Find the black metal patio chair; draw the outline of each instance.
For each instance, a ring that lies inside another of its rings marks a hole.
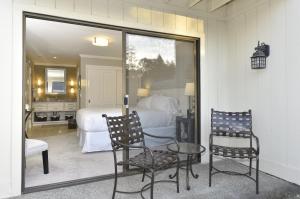
[[[174,141],[177,144],[179,152],[179,147],[177,142],[175,138],[170,137],[154,136],[143,132],[138,114],[134,111],[128,115],[114,117],[110,117],[105,114],[102,116],[106,118],[109,133],[110,135],[113,152],[114,160],[115,174],[115,178],[112,198],[114,199],[116,192],[121,193],[129,194],[134,193],[140,193],[142,198],[144,198],[143,191],[150,189],[150,198],[153,199],[153,191],[154,183],[159,182],[172,182],[176,183],[177,189],[177,193],[179,193],[179,179],[178,174],[175,181],[171,180],[165,180],[155,181],[154,179],[156,171],[166,169],[176,165],[176,167],[178,173],[180,161],[179,158],[178,153],[174,153],[169,151],[159,150],[155,150],[151,149],[145,145],[145,141],[144,136],[148,136],[156,138],[167,139]],[[127,165],[136,167],[141,169],[143,173],[142,180],[143,182],[146,175],[148,177],[151,179],[151,182],[142,187],[140,191],[129,192],[117,190],[117,182],[118,176],[117,171],[117,167],[122,165]],[[116,151],[120,149],[129,150],[130,148],[135,149],[142,149],[143,152],[139,153],[139,154],[129,158],[128,161],[124,162],[123,161],[117,162]],[[150,171],[150,175],[146,174]]]
[[[216,111],[213,109],[211,109],[211,132],[209,142],[210,157],[209,160],[209,186],[211,186],[211,180],[212,176],[218,173],[223,173],[233,175],[239,175],[248,177],[256,183],[256,193],[259,194],[259,139],[254,134],[252,130],[252,114],[250,109],[248,112],[228,112]],[[243,173],[232,171],[226,171],[218,169],[213,166],[213,156],[220,156],[225,158],[229,158],[250,159],[249,172]],[[234,147],[230,146],[218,145],[214,144],[214,137],[220,137],[218,136],[233,138],[249,139],[249,144],[245,147]],[[256,159],[256,178],[251,177],[252,163],[252,159]],[[253,137],[256,142],[256,148],[253,147]]]

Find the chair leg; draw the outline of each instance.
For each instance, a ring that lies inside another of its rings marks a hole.
[[[212,175],[211,177],[212,173],[212,163],[213,165],[212,158],[213,160],[212,154],[210,154],[209,161],[209,187],[211,187],[211,181]]]
[[[154,172],[152,169],[151,174],[151,186],[150,195],[150,199],[153,199],[153,195],[154,185]]]
[[[259,194],[259,160],[257,157],[256,162],[256,194]]]
[[[117,184],[117,176],[118,178],[117,169],[117,165],[115,165],[115,172],[114,181],[114,185],[112,199],[116,198],[115,197],[116,190]]]
[[[145,175],[146,171],[144,168],[143,171],[142,182],[144,182]]]
[[[190,164],[190,159],[191,159],[190,155],[187,155],[186,166],[186,189],[189,190],[190,190],[189,179]]]
[[[178,157],[177,159],[177,163],[176,174],[177,172],[176,179],[177,189],[177,193],[179,193],[179,175],[180,161]]]
[[[249,169],[249,176],[251,176],[252,170],[252,158],[250,158]]]
[[[48,156],[48,150],[46,150],[42,152],[43,166],[44,174],[48,174],[49,172]]]

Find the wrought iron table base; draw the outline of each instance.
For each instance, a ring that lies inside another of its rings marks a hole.
[[[159,183],[177,183],[176,181],[168,180],[157,180],[159,181],[154,181],[153,184],[151,183],[151,182],[148,183],[143,186],[140,190],[134,191],[123,191],[117,190],[113,191],[116,193],[127,194],[140,194],[140,195],[142,199],[146,199],[143,194],[143,192],[149,190],[151,187],[154,184]],[[144,176],[148,176],[147,177],[151,178],[151,177],[145,174],[146,175],[143,175],[143,180],[141,181],[144,181]],[[177,193],[179,193],[179,190],[177,190]],[[114,196],[113,197],[114,199]]]
[[[180,167],[180,169],[185,169],[186,171],[186,189],[189,190],[190,190],[189,176],[191,175],[189,175],[191,172],[192,177],[196,179],[200,176],[199,175],[194,173],[192,166],[193,156],[193,154],[187,154],[186,166],[184,167]],[[169,178],[172,179],[178,175],[179,175],[179,170],[174,173],[176,174],[170,175],[169,174]]]

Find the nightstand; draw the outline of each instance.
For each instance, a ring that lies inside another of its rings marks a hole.
[[[189,142],[193,143],[194,142],[195,134],[195,120],[194,116],[188,116],[190,117],[184,116],[177,116],[176,119],[176,137],[179,142],[186,141],[184,142]],[[186,135],[184,138],[183,135]]]

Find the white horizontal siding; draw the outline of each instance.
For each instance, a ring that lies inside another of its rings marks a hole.
[[[128,23],[132,26],[133,24],[145,26],[149,28],[153,28],[160,31],[166,31],[171,32],[176,34],[180,34],[193,36],[197,36],[204,32],[203,20],[199,19],[196,17],[189,17],[182,15],[176,14],[176,11],[172,12],[150,7],[143,7],[133,2],[129,2],[122,0],[22,0],[15,0],[19,4],[30,5],[34,7],[39,7],[43,9],[52,9],[72,13],[72,15],[88,15],[96,18],[98,17],[103,19],[106,18],[119,21],[119,23],[124,24]]]

